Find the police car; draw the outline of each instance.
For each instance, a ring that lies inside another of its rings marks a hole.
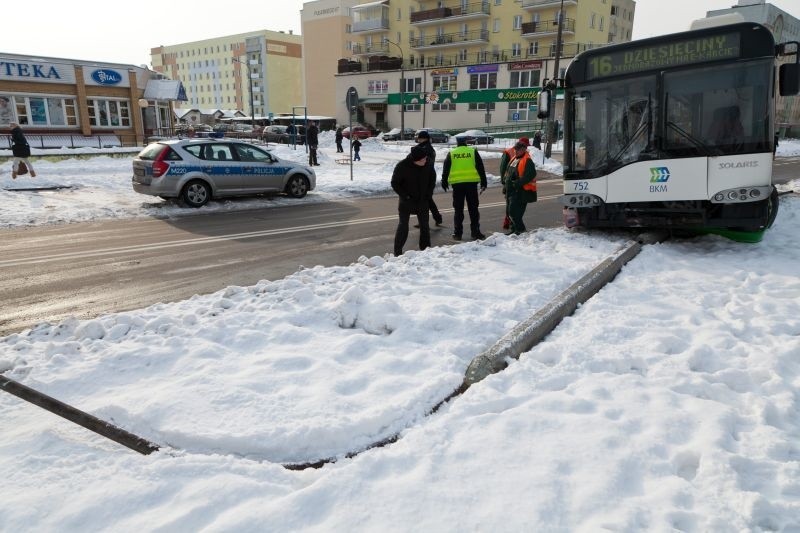
[[[133,161],[132,185],[135,192],[166,198],[178,198],[182,204],[192,207],[202,207],[212,198],[268,193],[283,193],[295,198],[302,198],[316,186],[316,174],[309,167],[280,159],[271,153],[250,143],[225,139],[179,139],[154,142],[143,149]]]

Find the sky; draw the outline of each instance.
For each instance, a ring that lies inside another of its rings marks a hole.
[[[621,234],[549,228],[416,251],[411,245],[403,256],[356,257],[350,265],[302,268],[287,277],[92,319],[45,323],[0,339],[0,373],[158,444],[162,450],[144,457],[0,391],[0,522],[7,531],[277,531],[342,531],[755,532],[800,530],[800,276],[800,196],[784,194],[777,220],[759,244],[740,244],[713,235],[646,246],[613,281],[507,369],[477,383],[430,415],[430,410],[459,387],[469,363],[627,242]],[[99,157],[58,162],[35,160],[38,176],[9,179],[10,163],[0,164],[0,186],[72,184],[76,187],[50,193],[2,192],[0,206],[23,202],[34,224],[53,222],[44,211],[83,213],[61,218],[102,220],[114,216],[146,216],[158,207],[150,197],[138,197],[138,211],[123,191],[130,188],[130,158]],[[318,179],[325,186],[299,203],[388,192],[387,171],[408,148],[368,140],[349,193],[333,192],[350,184],[348,172],[336,164],[332,136],[324,134]],[[800,141],[782,140],[777,157],[800,156]],[[320,469],[290,470],[281,465],[336,458]],[[31,224],[3,214],[2,227]],[[276,155],[301,158],[300,152],[277,146]],[[170,217],[194,212],[161,205]],[[398,435],[396,442],[371,450],[369,445]],[[105,211],[88,201],[93,196],[104,198]],[[560,167],[550,160],[544,166],[557,173]],[[785,188],[800,190],[800,179]]]
[[[162,45],[170,45],[265,29],[301,33],[300,10],[303,4],[302,0],[238,0],[232,10],[213,0],[196,0],[192,2],[166,2],[154,0],[140,0],[128,11],[110,10],[107,3],[96,0],[81,0],[78,15],[74,4],[57,0],[42,0],[36,4],[36,13],[29,24],[6,24],[3,29],[0,52],[140,65],[150,65],[150,49]],[[691,20],[704,17],[707,10],[728,8],[736,4],[737,0],[668,0],[637,0],[633,37],[638,39],[687,29]],[[772,0],[772,4],[800,18],[800,8],[796,0]],[[87,31],[77,31],[74,27],[77,16]]]

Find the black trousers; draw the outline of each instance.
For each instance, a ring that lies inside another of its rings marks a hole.
[[[309,165],[318,165],[317,156],[317,145],[309,145]]]
[[[480,234],[480,223],[478,187],[478,183],[458,183],[452,185],[454,216],[454,229],[453,233],[458,236],[463,235],[464,207],[464,203],[466,203],[470,218],[470,225],[471,235],[475,237]]]
[[[342,141],[340,140],[336,140],[335,143],[336,143],[337,151],[338,153],[342,153],[343,151]]]
[[[431,216],[436,223],[440,224],[443,222],[443,218],[435,202],[431,196],[429,203],[429,209]]]
[[[427,208],[418,209],[412,205],[408,205],[401,201],[398,207],[398,215],[399,219],[396,231],[394,245],[394,256],[400,256],[403,252],[403,248],[407,240],[409,229],[409,220],[411,214],[416,214],[419,225],[419,249],[423,250],[430,246],[430,238],[429,215]]]

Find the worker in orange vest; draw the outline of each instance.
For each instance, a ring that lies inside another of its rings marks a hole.
[[[504,176],[509,163],[516,157],[516,151],[514,146],[511,146],[504,151],[500,161],[500,170],[501,182],[503,185],[503,191],[506,201],[506,206],[505,215],[502,227],[504,229],[509,229],[511,221],[509,214],[509,207],[507,191]],[[526,137],[520,137],[517,143],[523,143],[526,147],[530,146],[530,140]]]
[[[535,166],[527,150],[528,145],[520,141],[514,145],[514,157],[508,164],[502,177],[506,189],[508,210],[511,221],[509,235],[514,234],[518,235],[526,230],[523,220],[523,216],[528,203],[537,201],[536,171]]]

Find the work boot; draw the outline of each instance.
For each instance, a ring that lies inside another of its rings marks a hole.
[[[450,236],[455,240],[459,241],[462,239],[462,235],[459,233],[454,233]]]
[[[479,232],[472,235],[472,238],[476,240],[482,240],[486,238],[486,236],[480,232]]]

